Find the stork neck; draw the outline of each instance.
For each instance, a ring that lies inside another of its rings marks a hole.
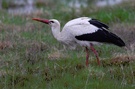
[[[51,27],[52,31],[52,33],[54,37],[55,38],[59,41],[61,38],[60,26],[56,26],[58,27]]]

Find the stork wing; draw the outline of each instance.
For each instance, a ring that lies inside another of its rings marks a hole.
[[[83,34],[84,35],[75,36],[76,39],[82,41],[92,41],[104,43],[111,43],[121,47],[124,46],[125,46],[125,44],[121,38],[114,34],[104,29],[101,29],[93,33]]]
[[[95,19],[93,19],[86,17],[80,17],[82,18],[78,18],[70,21],[64,26],[63,30],[65,30],[71,33],[72,35],[77,36],[87,34],[91,34],[97,32],[98,30],[102,30],[99,28],[104,28],[108,29],[109,27],[103,23],[102,23],[99,21]]]
[[[125,46],[125,44],[121,39],[121,38],[116,35],[112,33],[105,29],[108,29],[109,27],[103,23],[102,23],[95,19],[84,19],[86,20],[81,20],[81,22],[76,22],[76,24],[69,24],[71,25],[67,24],[70,25],[66,27],[70,33],[71,34],[78,40],[83,41],[93,41],[97,42],[110,43],[114,44],[118,46]]]

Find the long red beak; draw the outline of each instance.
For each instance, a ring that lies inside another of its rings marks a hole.
[[[31,20],[35,20],[41,22],[48,24],[49,24],[50,21],[46,19],[34,18]]]

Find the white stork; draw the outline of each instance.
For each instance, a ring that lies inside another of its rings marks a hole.
[[[87,17],[81,17],[72,20],[66,23],[61,32],[60,29],[60,24],[58,20],[54,19],[47,20],[45,19],[33,18],[33,20],[39,21],[50,25],[51,27],[53,36],[60,42],[70,47],[71,48],[75,48],[78,44],[86,48],[86,66],[88,66],[89,52],[89,48],[93,51],[96,56],[98,64],[99,66],[100,64],[100,62],[97,51],[94,49],[93,45],[97,44],[98,43],[107,43],[116,45],[120,47],[126,46],[125,45],[125,44],[121,38],[107,30],[110,28],[105,24],[98,21],[98,20]]]

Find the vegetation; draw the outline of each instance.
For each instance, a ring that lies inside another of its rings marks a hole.
[[[62,4],[56,4],[51,2],[49,3],[44,3],[45,5],[44,7],[40,6],[40,3],[37,4],[39,8],[44,8],[40,12],[36,12],[29,15],[24,15],[10,14],[5,10],[0,10],[0,89],[100,89],[135,89],[135,62],[134,64],[135,57],[134,55],[135,51],[135,31],[134,27],[135,13],[135,2],[133,1],[131,2],[124,2],[114,7],[105,7],[101,8],[92,6],[82,7],[79,10]],[[67,21],[77,17],[81,17],[82,16],[87,16],[98,19],[110,26],[110,30],[118,35],[123,38],[127,45],[129,49],[128,50],[112,45],[108,45],[94,46],[98,51],[102,63],[101,67],[97,65],[95,55],[90,51],[90,64],[88,68],[85,65],[85,53],[83,48],[79,47],[75,50],[69,50],[68,48],[64,49],[63,46],[54,39],[48,26],[37,22],[32,20],[33,17],[48,18],[54,18],[59,19],[63,26]]]

